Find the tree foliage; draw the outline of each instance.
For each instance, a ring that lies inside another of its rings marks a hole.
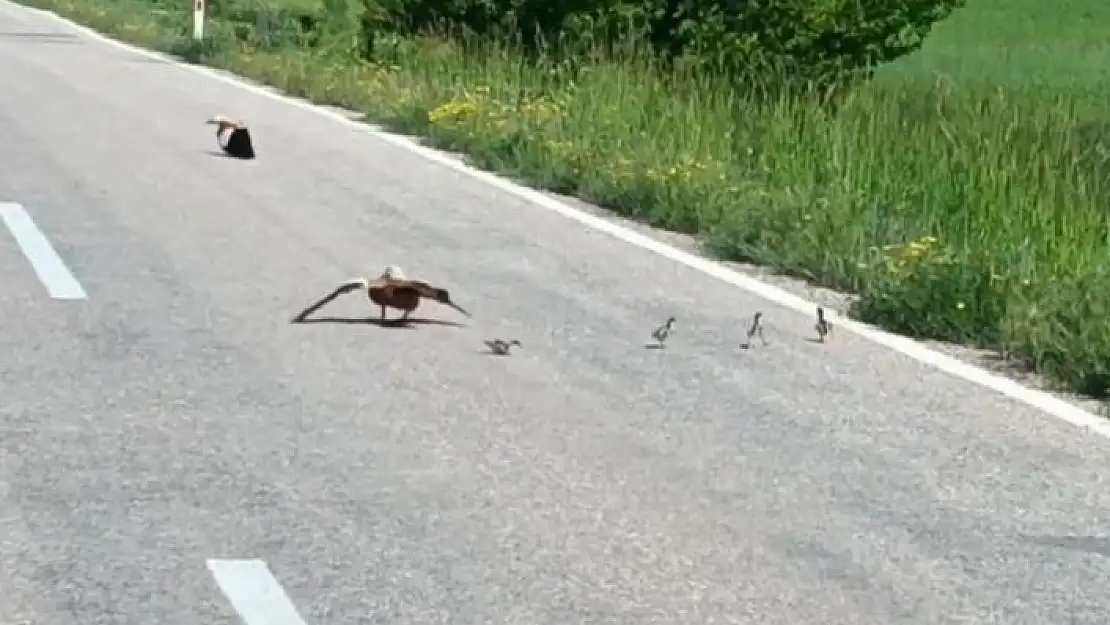
[[[504,37],[507,29],[512,29],[526,47],[534,48],[542,41],[562,41],[569,37],[608,38],[640,33],[664,59],[680,58],[715,67],[735,77],[770,84],[803,83],[823,85],[840,84],[868,77],[874,68],[917,50],[935,23],[945,19],[967,0],[369,0],[372,19],[367,21],[367,28],[384,29],[402,28],[410,33],[431,27],[460,26],[480,36]]]
[[[633,40],[647,42],[662,60],[708,67],[738,80],[774,88],[787,86],[836,87],[868,78],[876,67],[918,50],[933,26],[964,5],[967,0],[327,0],[315,8],[252,11],[236,20],[251,23],[251,39],[316,41],[323,30],[334,31],[350,25],[358,34],[363,55],[371,55],[375,37],[383,33],[414,34],[431,30],[513,41],[526,53],[542,49],[547,53],[579,49],[583,42],[613,44]]]
[[[949,16],[953,10],[963,5],[966,0],[655,0],[649,25],[652,43],[660,51],[671,56],[688,55],[738,76],[755,78],[766,84],[775,82],[838,83],[869,77],[874,68],[919,49],[933,25]]]

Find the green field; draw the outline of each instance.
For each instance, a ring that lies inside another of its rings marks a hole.
[[[1110,149],[1110,3],[1093,0],[976,0],[936,28],[922,51],[891,65],[833,114],[805,104],[755,102],[709,78],[658,72],[644,54],[618,61],[594,54],[572,75],[559,63],[527,68],[507,48],[492,43],[464,51],[439,39],[392,40],[375,64],[354,61],[352,36],[341,33],[313,51],[292,41],[261,46],[260,24],[213,23],[208,61],[301,95],[361,110],[372,120],[470,154],[478,164],[587,199],[652,224],[702,237],[708,250],[722,257],[765,264],[860,296],[854,316],[901,333],[1001,350],[1065,388],[1105,398],[1110,389],[1110,331],[1103,312],[1110,307],[1107,196]],[[186,7],[135,0],[24,0],[142,44],[173,50],[190,22]]]

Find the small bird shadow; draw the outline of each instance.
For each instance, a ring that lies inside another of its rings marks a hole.
[[[334,324],[365,325],[370,325],[388,329],[396,329],[401,328],[412,329],[416,325],[437,325],[463,328],[463,325],[452,321],[411,317],[407,319],[383,319],[376,317],[330,317],[304,318],[299,316],[293,318],[289,323],[294,324],[329,323]]]
[[[503,353],[499,353],[492,350],[486,349],[488,350],[482,350],[478,353],[488,356],[507,357],[511,354]]]
[[[824,343],[824,342],[819,339],[814,338],[810,337],[806,337],[804,340],[811,343],[819,344]]]
[[[33,42],[69,44],[76,45],[81,45],[83,42],[78,39],[76,35],[65,33],[37,32],[21,32],[5,31],[0,33],[0,39],[9,39]]]
[[[234,156],[221,151],[213,150],[207,150],[205,153],[210,156],[223,158],[231,160],[240,161],[248,161],[255,160],[255,157],[247,158],[243,158]]]
[[[648,349],[655,350],[662,349],[665,347],[663,344],[655,343],[644,344],[644,349]]]
[[[1110,536],[1022,536],[1025,540],[1031,543],[1046,547],[1070,550],[1094,554],[1110,558]]]

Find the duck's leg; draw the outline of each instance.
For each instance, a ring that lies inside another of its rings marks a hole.
[[[382,305],[380,307],[380,317],[383,322],[386,318],[386,306]]]

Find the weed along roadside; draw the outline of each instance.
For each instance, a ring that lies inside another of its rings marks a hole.
[[[190,56],[319,102],[354,108],[387,128],[425,137],[433,146],[465,152],[481,167],[514,175],[536,186],[575,195],[646,223],[699,237],[709,251],[722,259],[755,262],[858,297],[852,316],[899,333],[998,351],[1043,375],[1053,386],[1100,398],[1110,395],[1110,254],[1110,216],[1106,204],[1110,167],[1110,121],[1102,104],[1110,91],[1110,45],[1097,33],[1110,27],[1110,5],[1092,0],[1058,6],[1029,0],[980,0],[933,25],[922,48],[881,65],[874,78],[840,93],[833,106],[790,90],[748,89],[698,63],[662,63],[634,37],[587,47],[580,42],[519,53],[502,38],[460,39],[381,32],[368,44],[365,7],[357,1],[272,0],[267,3],[215,2],[204,45],[190,44],[189,2],[178,0],[23,0],[133,43]],[[1089,49],[1082,57],[1073,54],[1076,44]]]

